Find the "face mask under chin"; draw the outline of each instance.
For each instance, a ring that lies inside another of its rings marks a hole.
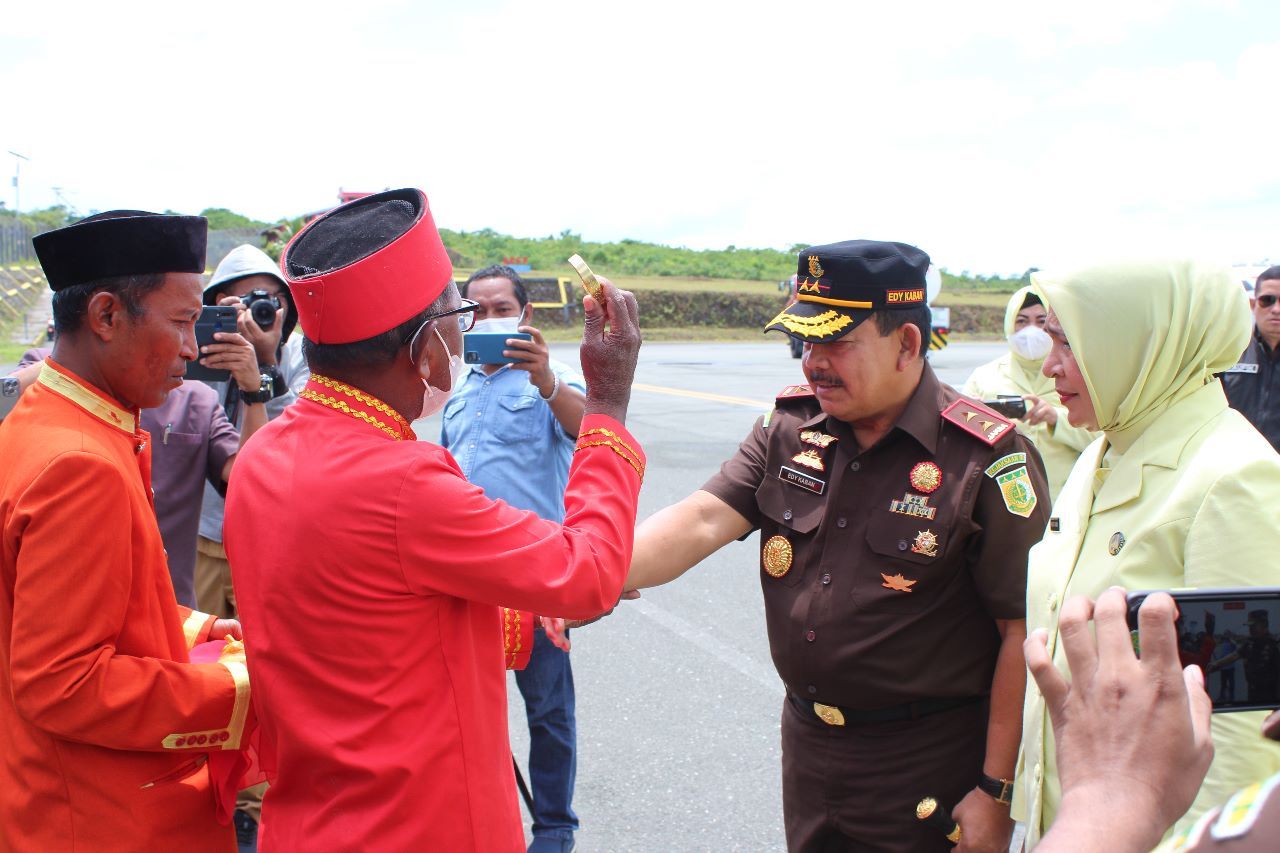
[[[423,367],[419,368],[422,381],[424,386],[423,407],[420,418],[428,418],[441,410],[450,398],[452,392],[457,386],[464,367],[462,360],[460,355],[452,353],[438,330],[432,329],[449,359],[450,387],[446,390],[437,389],[430,384],[428,363],[427,372],[423,374]]]

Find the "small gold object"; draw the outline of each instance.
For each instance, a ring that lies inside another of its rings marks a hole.
[[[788,331],[809,338],[824,337],[844,329],[853,323],[853,318],[833,310],[826,311],[814,317],[800,317],[789,314],[784,310],[768,324],[779,323]]]
[[[780,578],[788,573],[792,565],[793,551],[791,544],[787,538],[781,535],[775,535],[766,541],[762,549],[762,563],[765,570],[771,577]]]
[[[574,254],[568,260],[581,279],[584,287],[602,308],[605,306],[605,297],[603,288],[590,268],[578,254]]]
[[[824,471],[825,467],[823,461],[816,450],[812,449],[808,449],[799,453],[792,457],[792,461],[797,464],[819,471]]]
[[[1126,543],[1126,539],[1122,532],[1116,531],[1110,538],[1108,545],[1108,551],[1110,555],[1115,556],[1122,550]]]
[[[937,809],[938,805],[937,801],[931,797],[926,797],[917,804],[916,811],[916,815],[917,819],[922,820],[926,819],[932,815]]]
[[[962,835],[962,830],[959,824],[957,823],[953,831],[946,835],[947,840],[954,844],[958,844],[960,842]]]
[[[936,557],[937,553],[938,541],[936,535],[930,530],[919,531],[910,550],[914,553],[929,557]]]
[[[882,587],[897,591],[911,593],[913,587],[918,581],[914,579],[907,579],[900,573],[891,576],[881,573],[883,580]]]
[[[800,433],[800,440],[805,443],[824,449],[837,440],[835,436],[828,435],[820,432],[807,430]]]
[[[813,705],[815,713],[824,723],[833,726],[845,726],[845,719],[839,708],[834,707],[815,702]]]
[[[826,273],[821,266],[819,258],[817,255],[810,255],[808,258],[808,267],[810,275],[816,278],[820,278]]]

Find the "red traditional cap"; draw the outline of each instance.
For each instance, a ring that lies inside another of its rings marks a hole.
[[[293,296],[304,335],[316,344],[342,344],[364,340],[389,331],[423,311],[441,295],[452,279],[452,266],[433,221],[425,194],[412,188],[383,192],[345,204],[314,220],[296,235],[282,255],[281,270]]]

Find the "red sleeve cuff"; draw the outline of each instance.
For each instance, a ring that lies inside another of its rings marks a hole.
[[[535,616],[532,612],[505,608],[501,608],[504,651],[507,670],[521,670],[527,666],[533,649]]]

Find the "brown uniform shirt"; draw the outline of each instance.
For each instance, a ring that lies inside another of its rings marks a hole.
[[[800,698],[856,709],[875,709],[928,699],[974,697],[989,694],[999,643],[995,621],[1024,618],[1027,551],[1043,535],[1049,514],[1049,493],[1038,452],[1007,420],[972,406],[926,365],[919,386],[895,427],[875,446],[860,451],[850,426],[823,413],[811,393],[780,401],[772,415],[758,421],[737,452],[703,488],[723,500],[761,531],[761,576],[772,655],[783,682]],[[774,537],[785,537],[793,553],[789,569],[779,577],[788,549]],[[950,419],[941,413],[960,400]],[[1030,506],[1028,485],[1037,497]]]

